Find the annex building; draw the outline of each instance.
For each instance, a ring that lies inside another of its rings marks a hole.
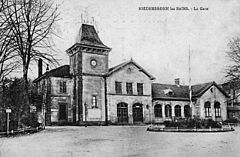
[[[217,121],[226,120],[227,116],[227,103],[228,95],[214,82],[192,85],[192,99],[193,105],[190,106],[189,91],[189,87],[181,85],[179,79],[175,79],[175,84],[163,84],[154,82],[155,78],[132,59],[114,67],[109,68],[108,63],[108,57],[111,52],[111,48],[103,44],[98,35],[93,25],[82,24],[75,44],[66,51],[69,57],[70,65],[64,65],[46,72],[42,75],[42,61],[39,59],[39,77],[34,80],[37,86],[39,101],[35,102],[38,114],[45,117],[46,125],[59,124],[59,125],[68,124],[81,124],[92,123],[103,124],[107,123],[112,124],[154,123],[158,123],[167,120],[182,118],[196,117],[204,119],[212,119]]]

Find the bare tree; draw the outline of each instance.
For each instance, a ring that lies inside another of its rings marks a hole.
[[[24,82],[24,90],[27,97],[27,103],[29,103],[28,96],[28,72],[31,64],[40,58],[45,62],[47,62],[50,64],[57,64],[54,54],[54,42],[52,37],[56,35],[54,32],[53,26],[58,19],[59,15],[57,6],[54,5],[54,2],[47,0],[13,0],[7,1],[7,5],[6,5],[2,12],[1,21],[5,21],[3,25],[11,30],[10,34],[11,38],[10,46],[21,60],[22,69]]]
[[[232,92],[232,96],[230,100],[229,98],[230,103],[234,103],[238,98],[240,95],[235,91],[238,90],[240,87],[240,38],[236,37],[238,38],[233,38],[229,41],[228,46],[229,49],[228,50],[226,53],[228,57],[230,60],[230,66],[229,64],[226,70],[226,76],[228,79],[228,86],[224,88]]]
[[[1,35],[0,42],[0,82],[2,82],[5,77],[13,71],[18,68],[19,64],[19,60],[17,59],[17,55],[14,50],[14,47],[11,47],[12,42],[11,37],[9,34],[11,33],[11,30],[7,31],[6,30],[2,30],[2,28],[0,28],[0,37]]]
[[[11,36],[12,32],[12,30],[10,26],[6,24],[6,21],[3,21],[1,17],[0,20],[0,59],[0,82],[2,82],[5,77],[10,73],[17,68],[18,64],[18,62],[16,59],[16,53],[14,53],[14,49],[12,46],[13,41]],[[7,2],[7,0],[2,0],[0,4],[0,17],[4,16],[3,15],[2,13],[4,9],[8,7],[6,4]]]
[[[231,62],[229,63],[232,64],[228,66],[226,71],[227,75],[228,78],[233,81],[234,80],[240,80],[240,38],[233,38],[233,39],[229,41],[228,45],[229,49],[227,52],[227,56],[228,56]]]

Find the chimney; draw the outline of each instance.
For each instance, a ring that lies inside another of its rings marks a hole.
[[[175,80],[174,78],[175,86],[176,84],[179,88],[180,84],[180,78],[176,78]]]
[[[42,61],[41,57],[38,61],[38,76],[39,78],[42,74]]]

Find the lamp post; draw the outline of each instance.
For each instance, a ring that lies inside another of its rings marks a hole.
[[[7,116],[7,136],[9,133],[9,114],[11,113],[11,109],[7,108],[6,110]]]

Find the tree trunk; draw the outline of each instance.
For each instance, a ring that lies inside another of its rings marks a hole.
[[[28,72],[27,67],[26,69],[23,65],[23,72],[24,86],[24,94],[23,92],[24,100],[24,108],[23,106],[24,114],[22,115],[26,115],[29,114],[30,110],[30,106],[29,95],[28,88],[29,90],[28,85],[28,74],[27,74]]]

